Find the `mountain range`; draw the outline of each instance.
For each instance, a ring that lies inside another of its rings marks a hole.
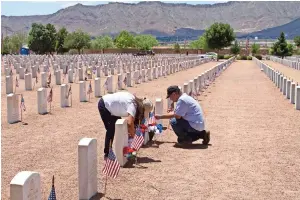
[[[92,36],[96,36],[106,34],[115,35],[124,30],[139,34],[151,34],[158,37],[166,37],[170,36],[185,37],[197,37],[203,34],[204,30],[215,22],[229,23],[239,37],[277,38],[281,31],[285,32],[288,38],[292,38],[296,35],[300,35],[300,2],[294,1],[259,1],[218,3],[210,5],[201,4],[199,5],[194,5],[178,3],[148,2],[144,1],[136,4],[115,2],[93,6],[79,4],[60,10],[55,13],[48,15],[18,16],[1,16],[1,28],[3,35],[8,35],[18,31],[29,32],[32,23],[40,23],[45,24],[49,23],[54,24],[56,28],[65,27],[70,31],[81,29]]]

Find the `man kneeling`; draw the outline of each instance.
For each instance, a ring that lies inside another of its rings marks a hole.
[[[190,144],[196,140],[203,139],[202,145],[203,144],[207,145],[210,140],[210,131],[205,131],[205,127],[203,114],[202,109],[199,103],[193,98],[185,93],[181,92],[178,86],[170,86],[167,90],[167,98],[170,98],[173,102],[170,109],[168,110],[169,114],[159,115],[155,115],[156,119],[170,119],[170,123],[175,133],[178,137],[178,144],[181,145],[186,144]],[[174,109],[174,102],[178,102],[176,104],[175,112]]]

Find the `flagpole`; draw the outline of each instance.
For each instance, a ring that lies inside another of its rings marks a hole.
[[[108,176],[106,172],[105,186],[104,191],[104,197],[106,195],[106,191]],[[110,140],[109,147],[110,148],[112,148],[112,140]]]
[[[22,107],[21,109],[21,123],[22,121]]]
[[[107,181],[108,177],[106,173],[105,186],[104,193],[104,197],[106,195],[106,191]]]

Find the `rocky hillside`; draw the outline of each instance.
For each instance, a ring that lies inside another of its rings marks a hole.
[[[286,24],[300,17],[300,2],[293,1],[287,2],[266,2],[236,2],[220,3],[212,5],[200,5],[176,4],[157,2],[143,2],[135,4],[125,3],[112,3],[95,6],[87,6],[79,4],[60,10],[52,15],[30,16],[2,16],[2,31],[4,34],[19,31],[29,31],[32,23],[36,22],[45,24],[50,23],[54,24],[57,28],[65,26],[70,32],[80,28],[94,36],[102,34],[116,34],[122,30],[126,30],[137,33],[151,33],[154,35],[165,35],[182,34],[199,33],[202,31],[195,31],[205,29],[215,22],[223,22],[228,23],[234,28],[236,32],[245,33],[253,32]]]

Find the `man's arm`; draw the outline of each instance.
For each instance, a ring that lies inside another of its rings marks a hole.
[[[180,119],[182,117],[173,113],[175,112],[170,112],[170,113],[162,115],[156,115],[155,118],[158,119],[170,119],[174,117],[177,119]]]

